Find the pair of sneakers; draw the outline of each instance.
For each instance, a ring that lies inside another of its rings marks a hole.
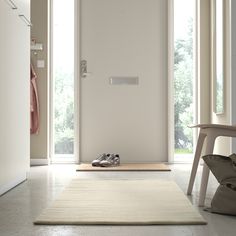
[[[92,166],[102,167],[119,166],[120,164],[120,159],[119,154],[108,154],[104,153],[100,155],[96,158],[96,159],[92,161]]]

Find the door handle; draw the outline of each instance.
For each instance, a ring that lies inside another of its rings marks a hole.
[[[87,72],[87,61],[85,60],[81,60],[80,67],[80,73],[82,78],[86,78],[88,76],[92,74],[89,72]]]

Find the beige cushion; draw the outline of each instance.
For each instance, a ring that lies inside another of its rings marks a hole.
[[[228,157],[219,155],[207,155],[203,157],[203,158],[205,162],[216,178],[220,184],[212,200],[211,205],[211,212],[219,213],[223,214],[236,215],[236,154],[233,154]]]

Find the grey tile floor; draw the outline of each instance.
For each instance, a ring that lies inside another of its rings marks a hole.
[[[208,222],[208,225],[196,226],[104,226],[39,226],[33,225],[33,221],[40,213],[40,212],[52,202],[70,181],[72,178],[76,176],[82,179],[86,178],[91,179],[117,179],[121,178],[136,179],[163,179],[174,180],[184,192],[186,192],[191,165],[187,164],[176,164],[171,166],[172,172],[98,172],[75,172],[75,165],[55,165],[31,168],[28,180],[21,184],[4,195],[0,199],[0,236],[13,236],[17,235],[24,236],[42,236],[73,236],[77,235],[86,236],[115,236],[119,235],[126,236],[150,236],[154,235],[167,236],[192,236],[196,235],[201,236],[236,236],[236,217],[213,214],[204,211],[196,206],[200,181],[201,168],[199,170],[194,189],[193,194],[189,199]],[[217,187],[217,183],[212,175],[208,187],[208,192],[206,201],[206,205],[209,205],[214,192]]]

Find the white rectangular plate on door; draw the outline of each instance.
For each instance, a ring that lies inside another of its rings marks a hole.
[[[112,85],[138,85],[139,83],[139,77],[135,76],[137,77],[133,77],[129,76],[125,77],[114,76],[109,78],[109,83]]]

